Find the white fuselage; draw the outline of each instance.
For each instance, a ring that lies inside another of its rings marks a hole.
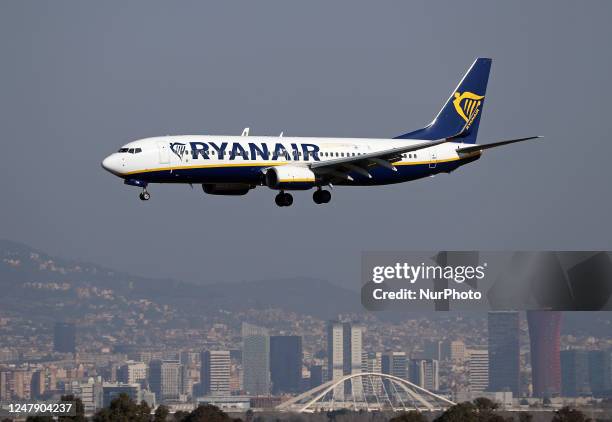
[[[182,135],[146,138],[131,142],[125,145],[116,153],[110,155],[103,162],[103,167],[114,174],[125,179],[141,180],[145,183],[236,183],[257,184],[266,168],[277,166],[308,166],[313,163],[329,161],[387,150],[393,148],[420,144],[424,142],[420,140],[355,138],[276,137],[260,136],[218,136]],[[367,185],[402,182],[453,169],[478,154],[459,154],[455,151],[466,144],[450,142],[402,154],[401,160],[393,163],[399,171],[378,168],[368,180],[362,179],[357,175],[352,183],[346,182],[341,184]]]

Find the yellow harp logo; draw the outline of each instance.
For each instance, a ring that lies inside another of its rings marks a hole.
[[[468,91],[466,91],[461,94],[460,92],[455,92],[454,97],[453,104],[458,114],[465,120],[466,124],[465,128],[468,129],[471,125],[479,112],[479,108],[485,96],[480,96]]]

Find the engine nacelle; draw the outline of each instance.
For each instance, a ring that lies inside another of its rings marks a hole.
[[[218,183],[214,184],[202,184],[203,191],[208,194],[215,195],[227,195],[236,196],[243,195],[247,194],[250,189],[252,189],[252,186],[247,184],[233,183]]]
[[[272,189],[293,190],[306,190],[316,186],[316,176],[310,169],[306,167],[286,165],[271,167],[265,173],[265,184]]]

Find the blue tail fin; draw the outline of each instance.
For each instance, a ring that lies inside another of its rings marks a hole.
[[[454,138],[457,142],[470,143],[475,143],[478,129],[484,106],[486,91],[492,60],[488,58],[477,58],[458,85],[436,117],[427,127],[396,137],[396,139],[409,139],[436,140],[446,138]]]

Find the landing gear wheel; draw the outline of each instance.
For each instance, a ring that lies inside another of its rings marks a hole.
[[[322,190],[321,189],[317,189],[313,194],[313,201],[317,204],[321,204],[323,203],[321,197]]]
[[[150,194],[146,191],[144,191],[139,194],[139,196],[140,200],[144,201],[148,201],[150,198]]]
[[[328,203],[331,199],[331,193],[328,191],[319,189],[314,192],[313,197],[313,201],[317,204],[321,204]]]
[[[292,205],[293,201],[293,199],[292,195],[288,193],[280,192],[275,198],[275,202],[279,207],[290,206]]]
[[[322,204],[323,203],[329,203],[331,199],[331,194],[330,192],[326,190],[322,190],[321,193]]]

